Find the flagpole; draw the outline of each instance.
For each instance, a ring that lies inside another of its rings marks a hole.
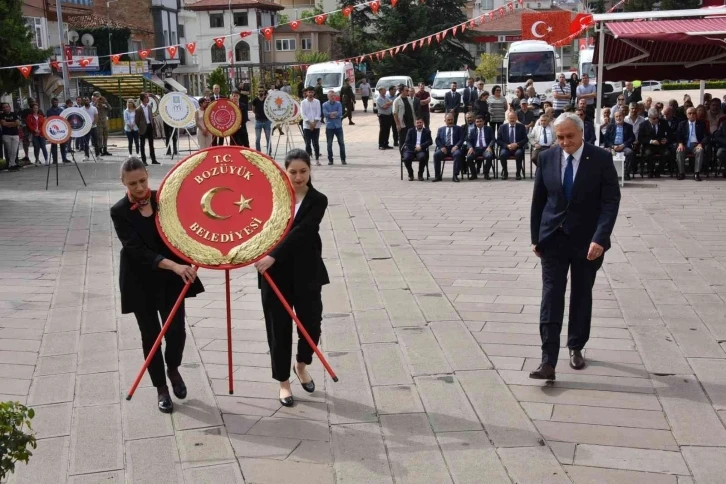
[[[65,50],[65,44],[63,36],[63,18],[62,13],[61,0],[56,0],[57,18],[58,23],[59,39],[61,54],[61,61],[62,59],[61,67],[63,76],[64,94],[64,101],[70,98],[69,70]]]

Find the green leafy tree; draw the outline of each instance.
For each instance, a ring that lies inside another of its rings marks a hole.
[[[467,20],[465,12],[466,0],[428,0],[424,3],[400,1],[395,8],[387,3],[381,5],[378,16],[368,10],[371,17],[369,28],[375,32],[368,36],[371,40],[373,50],[388,49],[451,27]],[[414,50],[410,47],[392,57],[387,54],[382,61],[373,62],[373,68],[377,76],[395,75],[407,73],[416,81],[426,80],[438,70],[461,70],[465,65],[474,67],[475,62],[463,43],[467,36],[459,31],[455,37],[450,33],[439,43],[434,39],[429,47],[427,42],[421,47]]]
[[[499,74],[502,66],[503,56],[496,54],[491,54],[483,53],[480,58],[480,62],[476,69],[476,73],[488,82],[496,82],[497,77]]]
[[[326,20],[327,25],[338,30],[342,30],[348,26],[349,20],[344,16],[342,12],[338,12],[327,15]],[[301,19],[309,23],[315,23],[315,16],[325,13],[322,4],[318,4],[311,10],[303,10],[301,13]]]
[[[296,50],[296,61],[303,64],[313,64],[330,61],[330,57],[327,52],[313,51],[308,52],[304,52],[300,50]]]
[[[286,24],[290,22],[289,16],[287,14],[283,14],[281,13],[277,15],[277,25],[282,25]]]
[[[0,32],[2,32],[2,41],[0,51],[0,66],[10,66],[36,64],[46,61],[52,53],[50,49],[42,50],[35,47],[32,42],[33,37],[24,20],[22,10],[23,0],[2,0],[0,4]],[[25,79],[18,69],[2,69],[0,73],[0,93],[12,92],[28,84],[31,79]]]
[[[220,94],[223,96],[227,96],[229,91],[228,84],[228,80],[226,75],[224,71],[219,67],[211,72],[207,78],[207,87],[211,90],[216,83],[220,86]]]
[[[697,0],[631,0],[625,4],[625,11],[649,11],[656,10],[655,5],[660,3],[658,10],[664,11],[669,10],[694,9],[699,7],[701,1]]]
[[[37,445],[34,435],[23,432],[23,427],[32,432],[31,420],[34,416],[34,411],[16,402],[0,402],[0,480],[2,480],[15,470],[15,462],[22,462],[27,464],[32,454],[28,447],[35,449]]]
[[[669,10],[692,9],[696,9],[700,7],[701,3],[699,0],[661,0],[661,5],[660,10]]]

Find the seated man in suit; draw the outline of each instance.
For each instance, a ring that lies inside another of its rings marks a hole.
[[[502,180],[508,179],[507,164],[507,159],[511,156],[515,156],[516,166],[516,179],[521,180],[520,172],[523,170],[524,152],[524,148],[528,141],[526,129],[524,125],[518,122],[516,112],[510,110],[507,114],[507,122],[500,126],[496,142],[500,147],[500,162],[502,166]]]
[[[611,247],[610,238],[617,218],[621,196],[618,181],[611,154],[605,150],[583,142],[584,125],[579,117],[564,113],[554,123],[559,146],[542,153],[535,179],[531,211],[531,241],[535,255],[540,258],[543,286],[540,314],[540,327],[542,358],[540,366],[528,376],[534,379],[555,380],[564,314],[568,273],[570,277],[570,291],[567,344],[569,351],[569,366],[575,370],[582,370],[586,364],[582,351],[589,339],[592,315],[592,291],[598,269],[602,266],[605,252]]]
[[[667,122],[660,118],[659,111],[655,108],[651,108],[648,112],[648,120],[640,125],[639,136],[640,142],[644,149],[644,157],[648,167],[648,178],[660,177],[660,166],[670,162],[672,154],[669,150],[668,144],[669,132],[669,127]],[[661,159],[659,168],[655,169],[655,164],[654,155],[659,155]]]
[[[403,150],[403,161],[406,167],[408,173],[409,181],[413,181],[414,177],[413,172],[412,163],[415,158],[419,163],[418,172],[418,181],[424,181],[423,177],[424,169],[428,160],[428,149],[433,143],[430,130],[424,128],[424,119],[419,117],[415,123],[415,129],[408,130]]]
[[[469,111],[465,116],[466,124],[462,125],[461,127],[463,131],[464,138],[464,142],[462,146],[462,150],[463,149],[465,153],[468,149],[467,142],[472,132],[476,131],[475,116],[473,112]]]
[[[719,168],[722,172],[723,176],[726,177],[726,122],[722,122],[717,130],[713,134],[713,143],[717,150],[716,157],[719,164]],[[716,172],[716,176],[718,176],[718,169]]]
[[[583,138],[586,143],[595,145],[596,141],[596,136],[594,124],[590,121],[586,119],[586,111],[580,108],[576,108],[576,113],[580,118],[584,124]]]
[[[546,114],[542,114],[539,119],[539,124],[533,128],[529,135],[529,139],[530,145],[534,148],[531,155],[532,163],[536,166],[538,166],[538,159],[540,154],[550,148],[555,144],[555,135],[550,124],[550,117]]]
[[[632,170],[634,154],[632,147],[634,136],[632,126],[624,121],[625,116],[622,109],[615,113],[615,122],[611,123],[606,134],[605,139],[604,148],[609,149],[617,153],[624,153],[625,158],[624,175],[624,180],[630,180],[630,175]]]
[[[464,138],[462,129],[454,124],[454,115],[448,112],[445,116],[446,126],[439,128],[437,134],[435,141],[437,147],[434,156],[435,177],[432,181],[437,182],[442,180],[441,162],[447,157],[451,156],[453,159],[454,167],[453,182],[459,182],[458,175],[461,169],[461,165],[463,161],[463,152],[461,148]]]
[[[695,161],[695,172],[694,179],[701,182],[700,171],[701,173],[704,156],[704,148],[703,146],[707,139],[708,134],[704,122],[696,119],[696,109],[690,106],[686,111],[687,120],[680,122],[677,133],[677,141],[678,145],[676,151],[678,170],[679,170],[678,179],[681,180],[685,178],[685,161],[687,154],[693,154]]]
[[[476,117],[475,125],[475,129],[469,133],[468,142],[469,147],[466,159],[469,170],[469,179],[477,179],[477,175],[481,169],[482,161],[477,161],[477,158],[483,157],[485,162],[484,171],[484,179],[490,180],[489,172],[492,166],[493,156],[493,148],[495,141],[492,128],[485,125],[484,117],[480,115]],[[475,160],[476,162],[476,170],[475,167]]]

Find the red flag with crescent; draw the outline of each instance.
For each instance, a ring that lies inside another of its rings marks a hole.
[[[510,13],[514,11],[514,4],[512,2],[508,2],[510,3],[507,3],[507,8],[509,9]]]
[[[263,36],[264,36],[267,41],[268,39],[268,41],[272,39],[273,31],[274,31],[273,27],[266,27],[262,29]]]
[[[186,48],[189,53],[189,54],[193,55],[195,54],[196,46],[196,42],[191,42],[186,44]]]
[[[213,39],[215,44],[216,44],[217,48],[221,48],[225,46],[224,45],[225,39],[222,37],[218,37],[220,38],[215,38]]]
[[[169,46],[168,48],[167,46],[167,51],[172,59],[177,56],[176,55],[178,50],[178,47],[176,46]]]
[[[327,17],[326,14],[320,14],[315,17],[315,22],[319,25],[321,25],[325,23]]]
[[[380,6],[380,2],[377,0],[374,1],[369,4],[374,14],[377,14],[379,10]]]
[[[239,35],[240,35],[241,38],[244,38],[253,34],[252,33],[251,31],[241,31]]]
[[[441,38],[441,33],[439,32],[435,34],[436,40],[440,43],[442,36]]]
[[[148,49],[143,49],[138,51],[138,54],[141,59],[144,60],[148,57],[151,51]]]
[[[112,59],[113,64],[118,64],[120,60],[120,55],[116,54],[115,54],[111,56],[111,61]]]
[[[570,23],[570,11],[556,11],[552,12],[522,13],[521,22],[522,40],[542,40],[548,43],[552,43],[560,40],[569,35]]]
[[[398,54],[400,50],[400,45],[398,48],[397,46],[394,52],[394,54]]]
[[[524,0],[517,0],[517,1],[521,8],[522,5],[523,7],[524,1]]]
[[[54,60],[55,61],[51,61],[50,64],[52,67],[54,69],[58,71],[62,70],[61,69],[60,63],[58,61]]]
[[[578,33],[584,29],[588,27],[594,23],[592,14],[579,13],[575,17],[571,22],[569,30],[570,34],[574,34]]]
[[[395,8],[398,2],[398,0],[391,0],[391,6]]]
[[[430,47],[432,40],[433,36],[429,36],[427,39],[428,44]]]
[[[84,58],[79,61],[79,63],[81,66],[82,67],[87,67],[90,65],[91,61],[91,59],[89,58]]]
[[[350,16],[353,10],[353,7],[351,6],[345,6],[347,7],[343,8],[343,15],[346,17]]]
[[[506,13],[504,7],[500,7],[498,10],[498,11],[500,15],[500,17],[503,17],[505,14]]]
[[[491,11],[488,13],[490,20],[493,20],[495,13],[492,11]]]
[[[19,66],[18,68],[21,73],[26,79],[29,78],[30,75],[32,71],[32,66]]]
[[[292,30],[295,31],[296,31],[300,25],[302,23],[298,20],[295,20],[290,23]]]

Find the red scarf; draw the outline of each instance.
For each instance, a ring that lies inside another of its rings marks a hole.
[[[148,188],[146,194],[140,199],[136,199],[131,193],[127,191],[127,196],[132,205],[131,205],[130,209],[135,210],[141,207],[145,206],[150,202],[151,196],[151,190]]]

